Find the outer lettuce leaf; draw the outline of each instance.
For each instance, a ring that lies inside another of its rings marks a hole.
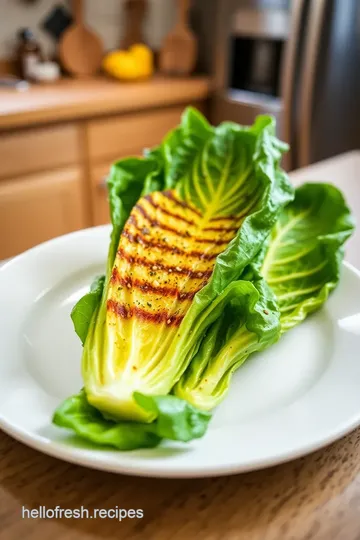
[[[145,424],[130,422],[116,422],[104,418],[100,412],[88,403],[85,392],[82,390],[79,394],[69,398],[54,412],[53,423],[60,427],[72,430],[82,438],[100,446],[111,446],[123,451],[141,448],[151,448],[157,446],[163,438],[186,442],[193,439],[203,437],[211,416],[207,413],[196,410],[188,403],[173,396],[147,396],[137,393],[133,396],[141,408],[156,411],[157,420],[151,424]]]
[[[283,210],[272,232],[268,247],[259,255],[257,267],[261,266],[261,273],[268,283],[276,296],[280,311],[282,332],[285,332],[303,321],[308,315],[321,307],[339,282],[344,251],[344,244],[354,231],[354,220],[340,190],[329,184],[309,183],[297,188],[295,200]]]
[[[105,276],[97,276],[91,286],[90,291],[79,300],[72,310],[71,315],[75,330],[84,346],[90,323],[94,313],[97,309],[101,300],[105,281]]]
[[[177,186],[180,181],[188,174],[188,170],[194,162],[200,151],[206,143],[214,134],[215,130],[197,110],[190,107],[185,111],[180,126],[169,133],[163,142],[159,150],[162,154],[164,162],[165,186],[168,190]]]
[[[55,412],[52,420],[55,425],[59,427],[74,431],[81,438],[101,446],[111,446],[123,451],[141,448],[151,448],[157,446],[162,439],[152,432],[145,429],[143,424],[119,422],[117,423],[105,419],[97,409],[88,404],[85,392],[81,391],[79,394],[68,398],[61,404]]]
[[[222,304],[222,311],[221,316],[207,328],[198,350],[192,359],[189,367],[174,388],[174,393],[203,410],[211,410],[223,400],[228,390],[233,373],[241,366],[252,353],[264,350],[277,341],[280,335],[279,311],[273,294],[263,279],[259,278],[252,282],[248,281],[239,281],[231,283],[223,294],[225,300]]]
[[[196,304],[203,304],[209,302],[232,281],[239,279],[246,266],[256,256],[276,221],[280,210],[294,198],[294,191],[287,175],[280,167],[280,160],[286,147],[275,137],[275,123],[273,117],[259,116],[252,128],[246,128],[230,123],[221,124],[214,138],[208,142],[203,152],[202,159],[209,164],[207,168],[212,181],[213,187],[205,181],[198,168],[198,162],[177,188],[184,194],[188,193],[194,203],[203,208],[204,201],[208,202],[207,212],[215,206],[215,215],[226,214],[242,214],[245,218],[236,235],[225,251],[217,257],[211,281],[196,297]],[[243,196],[248,204],[245,207]]]

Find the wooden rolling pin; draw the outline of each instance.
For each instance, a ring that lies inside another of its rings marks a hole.
[[[164,42],[160,55],[159,61],[160,71],[165,74],[179,76],[187,76],[193,71],[196,65],[197,57],[197,41],[193,33],[190,28],[189,21],[189,14],[190,0],[177,0],[178,6],[177,23],[173,30],[169,33]]]

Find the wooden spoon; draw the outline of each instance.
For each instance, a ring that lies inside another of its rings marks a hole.
[[[195,69],[197,58],[197,42],[195,36],[190,28],[188,15],[190,0],[178,0],[178,20],[174,29],[169,33],[164,42],[160,55],[159,62],[160,70],[164,73],[170,75],[185,76],[190,74]]]
[[[120,47],[123,49],[127,49],[135,44],[145,43],[143,35],[143,25],[148,5],[147,0],[127,0],[124,5],[125,15],[125,35],[121,42]]]
[[[89,76],[95,74],[100,68],[103,56],[103,46],[101,41],[97,34],[88,28],[83,21],[83,0],[72,0],[72,8],[75,22],[66,30],[61,38],[59,45],[59,56],[62,64],[66,70],[75,76]]]

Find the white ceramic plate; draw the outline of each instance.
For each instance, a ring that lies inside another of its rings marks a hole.
[[[156,449],[127,452],[96,450],[51,424],[52,412],[61,401],[81,388],[80,366],[81,346],[74,332],[69,314],[73,305],[87,289],[92,278],[103,271],[110,231],[109,227],[99,227],[64,236],[36,247],[3,266],[0,271],[0,427],[15,438],[40,451],[68,461],[95,468],[121,473],[165,477],[184,477],[211,476],[241,472],[266,467],[298,457],[324,446],[348,433],[360,424],[360,273],[345,263],[340,285],[324,308],[297,328],[291,331],[266,352],[254,356],[236,373],[228,396],[216,412],[205,437],[189,444],[167,443]]]

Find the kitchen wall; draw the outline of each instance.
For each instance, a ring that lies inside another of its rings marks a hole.
[[[33,30],[43,46],[45,52],[50,55],[54,48],[54,42],[45,31],[41,30],[39,24],[55,5],[62,4],[70,8],[70,3],[65,0],[38,0],[28,3],[22,0],[0,0],[0,58],[12,57],[17,30],[21,27],[27,26]],[[100,34],[106,49],[117,48],[124,27],[123,8],[125,0],[84,0],[84,7],[86,22]],[[164,36],[173,24],[175,15],[175,0],[148,0],[149,6],[145,27],[146,36],[149,44],[155,48],[159,47]]]

